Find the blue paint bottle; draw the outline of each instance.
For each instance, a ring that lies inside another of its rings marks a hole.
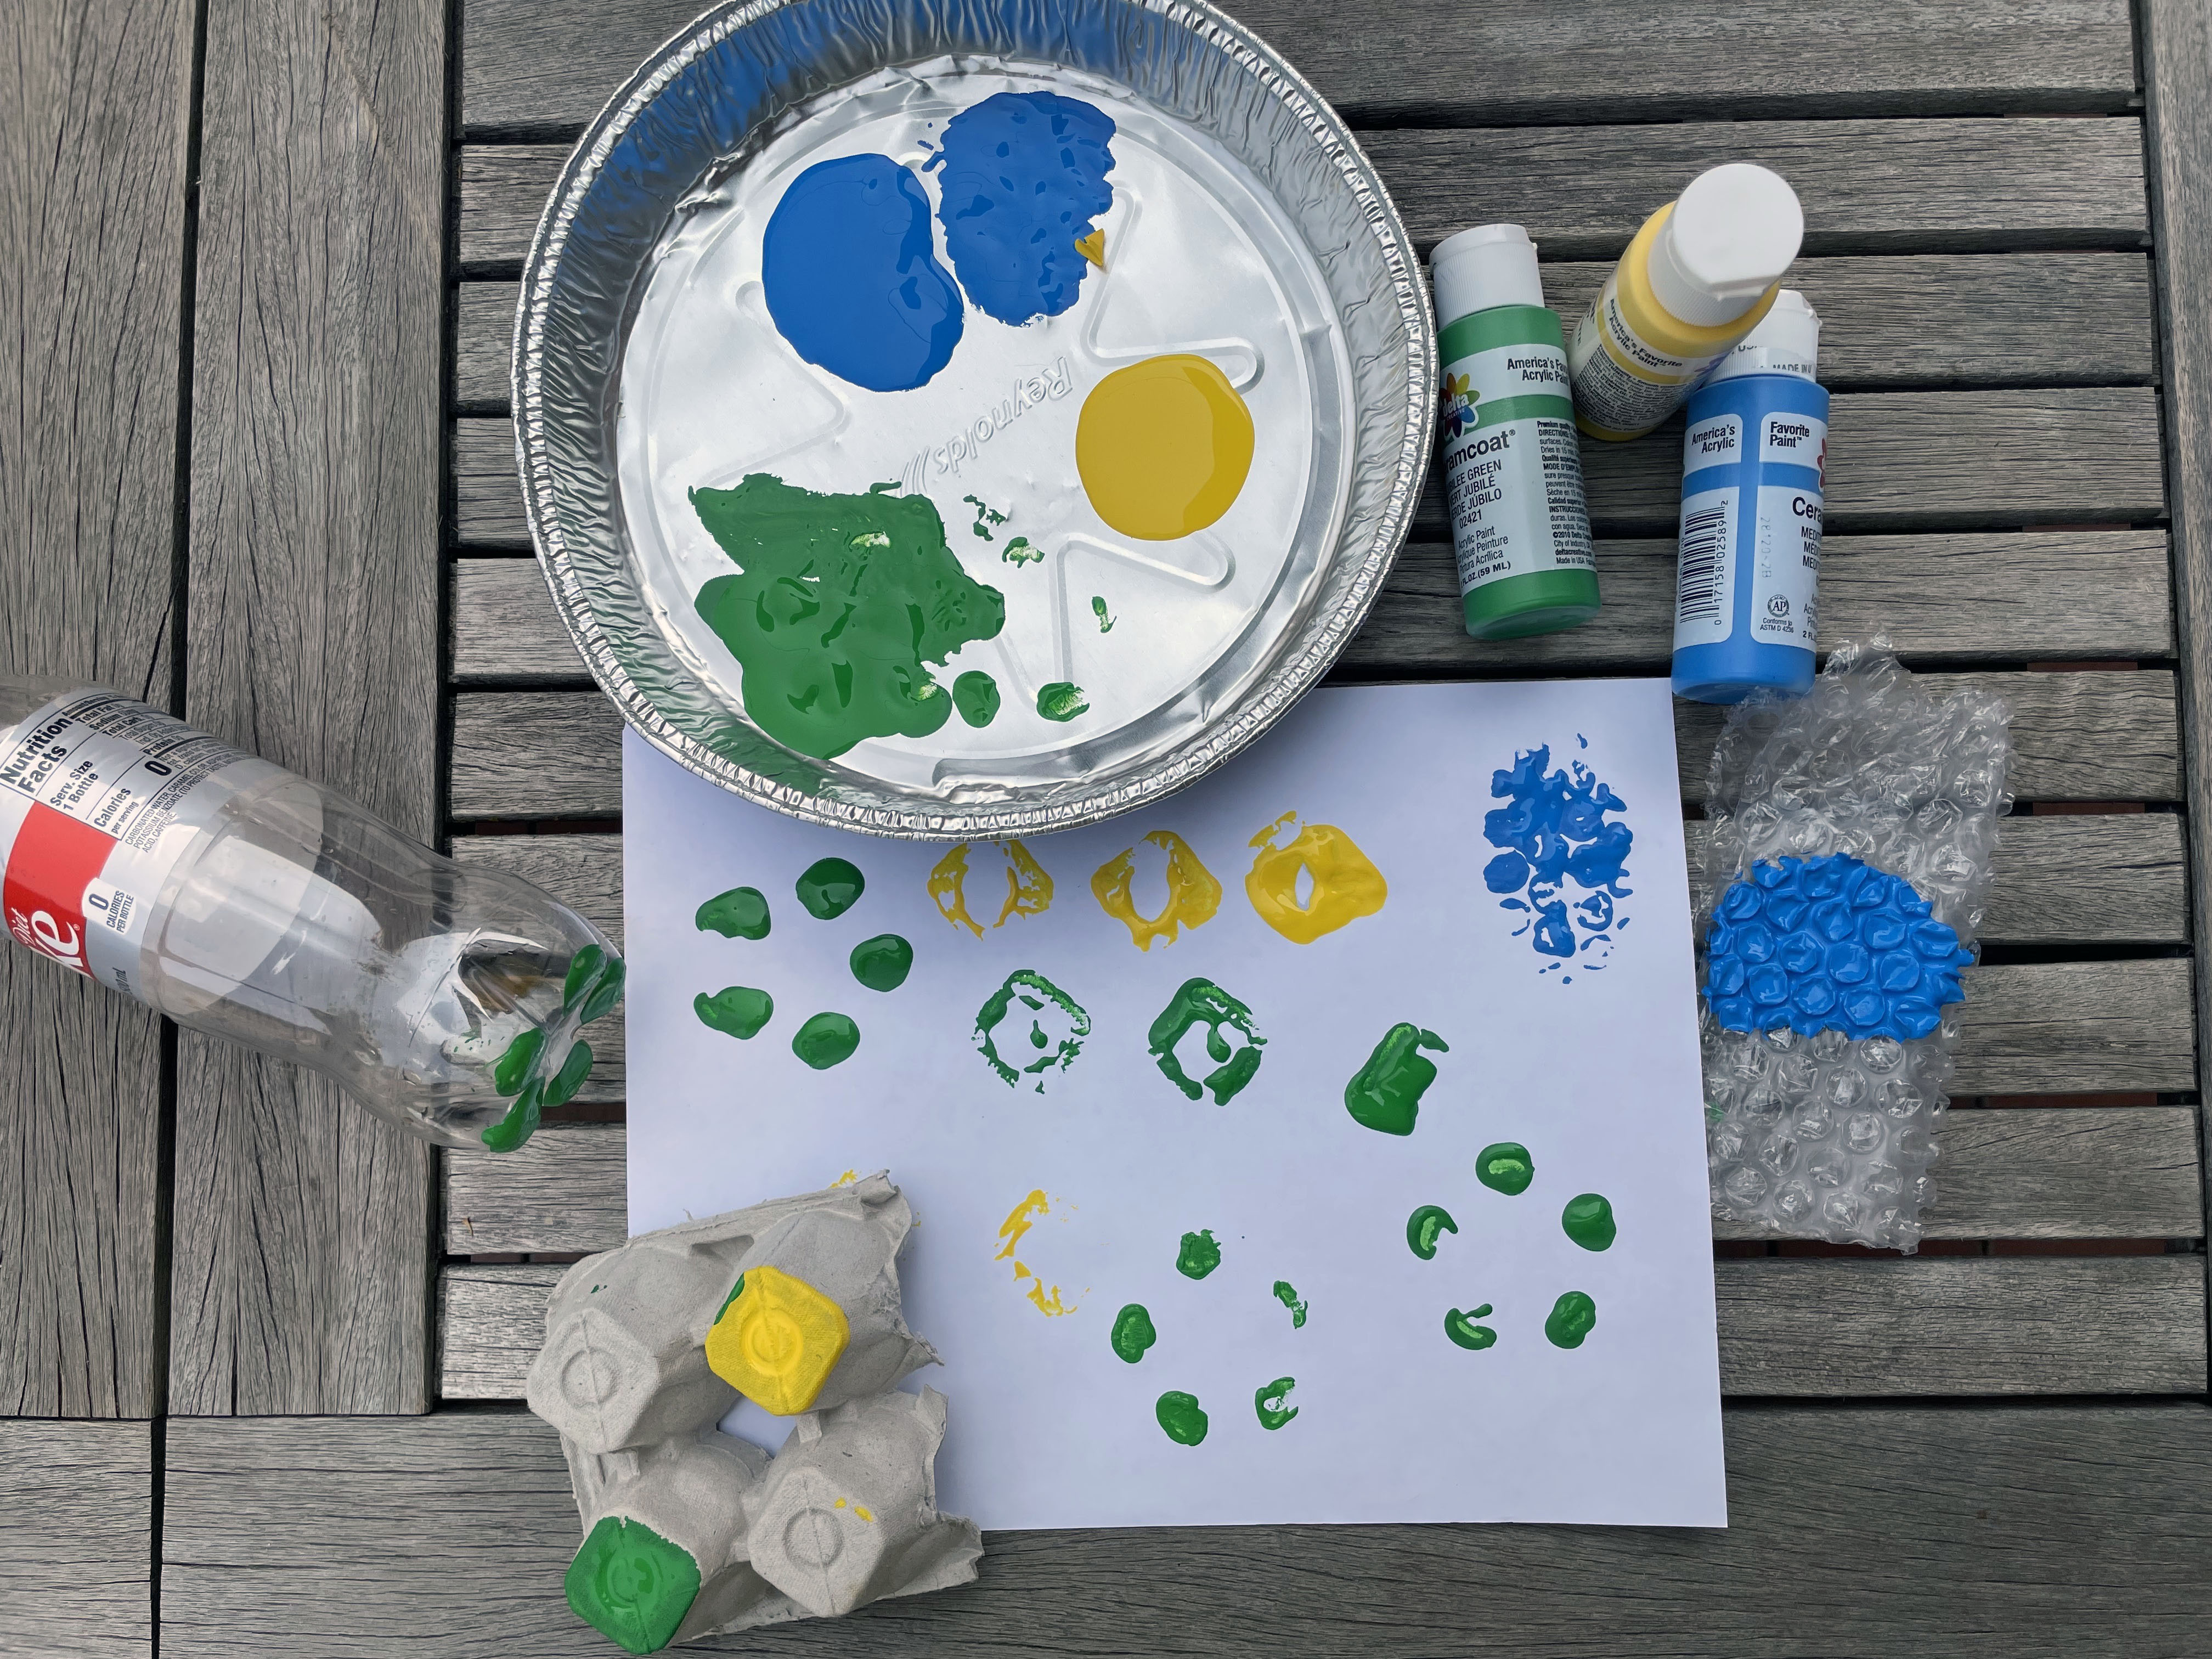
[[[1672,683],[1676,696],[1698,702],[1734,704],[1761,690],[1793,697],[1809,691],[1814,676],[1824,461],[1830,397],[1815,381],[1820,320],[1800,293],[1784,289],[1765,319],[1726,357],[1687,404]]]

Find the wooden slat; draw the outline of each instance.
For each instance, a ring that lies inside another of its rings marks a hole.
[[[1798,1397],[2203,1393],[2206,1365],[2205,1258],[2193,1254],[2092,1257],[1929,1257],[1909,1261],[1766,1258],[1717,1261],[1722,1389],[1724,1395]],[[544,1308],[564,1267],[550,1264],[452,1265],[441,1271],[441,1394],[447,1400],[517,1400],[544,1335]]]
[[[2195,1109],[2187,1107],[1961,1109],[1948,1113],[1940,1137],[1937,1205],[1923,1217],[1929,1239],[2195,1238],[2203,1229]],[[445,1159],[446,1250],[453,1255],[597,1251],[618,1246],[626,1237],[626,1131],[620,1123],[550,1126],[515,1154],[453,1152]],[[1767,1236],[1747,1225],[1716,1222],[1716,1238],[1746,1239]]]
[[[2148,383],[2155,373],[2150,272],[2142,254],[2108,252],[2050,252],[2025,254],[1807,258],[1792,268],[1790,283],[1808,294],[1824,319],[1820,377],[1838,391]],[[453,396],[460,410],[471,414],[505,414],[509,409],[509,362],[518,285],[511,281],[465,283],[459,290]],[[1611,266],[1603,262],[1547,263],[1544,275],[1547,303],[1570,319],[1588,305]]]
[[[446,89],[444,0],[341,0],[305,9],[275,0],[210,0],[207,35],[194,368],[188,709],[196,725],[333,786],[418,837],[437,833],[440,391]],[[334,1085],[187,1031],[179,1036],[171,1364],[171,1407],[180,1413],[420,1411],[428,1406],[427,1290],[433,1159],[428,1146],[342,1099]]]
[[[1723,13],[1671,12],[1625,0],[1508,0],[1486,8],[1477,33],[1444,0],[1384,0],[1362,7],[1355,29],[1330,0],[1244,0],[1231,9],[1353,120],[1563,121],[1680,115],[2124,109],[2135,88],[2127,9],[2118,0],[2086,0],[1996,8],[1957,0],[1889,9],[1842,0],[1736,0]],[[542,131],[586,123],[646,57],[693,19],[698,0],[638,0],[616,8],[580,0],[470,0],[464,9],[464,118],[470,131]]]
[[[2166,538],[2161,531],[1827,538],[1823,551],[1820,618],[1825,636],[1841,641],[1884,632],[1909,661],[2135,659],[2169,657],[2174,649]],[[1563,633],[1491,644],[1469,640],[1462,625],[1456,570],[1449,544],[1418,541],[1405,548],[1369,618],[1340,659],[1343,672],[1637,670],[1663,673],[1671,652],[1676,549],[1671,538],[1598,543],[1596,550],[1605,608],[1591,623]],[[452,568],[452,670],[459,683],[474,685],[586,680],[588,675],[555,612],[537,562],[508,556],[459,559]]]
[[[67,1659],[67,1656],[149,1659],[153,1652],[153,1434],[150,1422],[78,1423],[0,1419],[0,1653]]]
[[[1522,223],[1554,260],[1616,258],[1644,218],[1705,167],[1733,160],[1762,161],[1789,177],[1805,204],[1808,254],[2007,252],[2061,248],[2136,248],[2148,245],[2141,122],[2124,116],[2107,119],[1790,120],[1513,129],[1379,131],[1359,135],[1421,251],[1467,225],[1503,219]],[[482,271],[520,262],[568,148],[564,145],[468,145],[460,155],[459,238],[463,265]]]
[[[11,6],[0,23],[0,672],[82,676],[172,708],[180,305],[185,259],[193,9],[188,0],[91,0],[86,4]],[[157,1222],[162,1079],[159,1022],[148,1012],[26,952],[0,946],[0,1077],[7,1079],[0,1134],[0,1414],[148,1417],[161,1409]]]
[[[1926,676],[1936,688],[1955,683],[1996,691],[2012,708],[2010,784],[2019,800],[2172,800],[2180,786],[2172,675],[2160,671],[2132,672],[2000,673]],[[454,701],[451,810],[462,819],[611,817],[620,811],[620,719],[611,705],[594,691],[514,692],[462,692]],[[1717,708],[1677,705],[1678,747],[1685,797],[1700,801],[1723,713]]]

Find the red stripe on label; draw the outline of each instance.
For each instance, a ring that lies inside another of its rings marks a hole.
[[[0,908],[4,908],[9,929],[18,943],[90,976],[85,956],[84,893],[88,884],[100,874],[115,844],[113,838],[46,805],[33,803],[19,830],[0,886]]]

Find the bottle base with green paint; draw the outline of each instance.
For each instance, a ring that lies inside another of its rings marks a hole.
[[[1507,640],[1564,630],[1594,618],[1601,610],[1599,582],[1594,571],[1557,568],[1498,578],[1468,592],[1462,599],[1466,630],[1472,638],[1483,641]]]

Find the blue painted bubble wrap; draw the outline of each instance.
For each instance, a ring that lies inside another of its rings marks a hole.
[[[1804,1036],[1834,1029],[1854,1039],[1883,1036],[1905,1040],[1928,1036],[1939,1028],[1943,1006],[1964,1000],[1958,971],[1973,960],[1954,928],[1932,917],[1930,903],[1903,879],[1842,853],[1812,858],[1758,861],[1721,895],[1707,938],[1706,994],[1717,1021],[1725,1029],[1752,1033],[1786,1025]]]

